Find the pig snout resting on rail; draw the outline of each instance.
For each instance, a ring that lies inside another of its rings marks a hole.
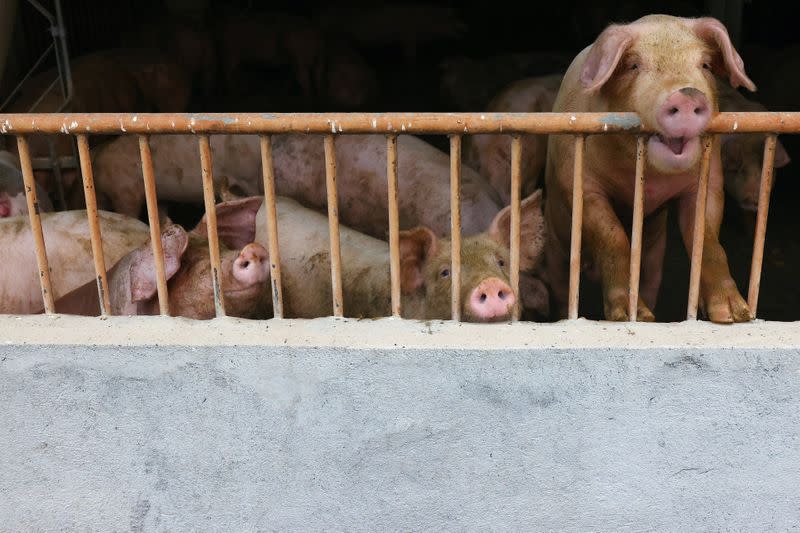
[[[19,167],[19,162],[15,155],[6,151],[0,151],[0,218],[11,217],[28,213],[23,177]],[[40,186],[36,183],[38,207],[39,212],[51,212],[53,208],[48,196]]]
[[[310,318],[332,315],[332,306],[328,222],[325,216],[304,207],[289,198],[277,197],[278,225],[285,313],[290,318]],[[509,320],[517,299],[509,284],[509,230],[510,208],[498,212],[484,232],[462,239],[461,310],[463,320],[481,322]],[[405,318],[424,319],[449,319],[451,315],[450,241],[436,236],[428,227],[419,226],[413,229],[400,232],[400,249],[402,313]],[[378,317],[391,315],[390,298],[389,249],[387,243],[340,225],[344,314],[351,317]],[[541,191],[523,201],[521,231],[522,239],[541,243],[544,231],[540,209]],[[266,219],[262,208],[256,219],[257,229],[256,242],[266,243]],[[257,197],[238,201],[262,204],[261,198]],[[523,268],[531,267],[524,255],[521,260]]]
[[[255,224],[254,217],[257,209],[232,209],[222,204],[217,210],[221,252],[221,289],[224,296],[226,315],[247,318],[265,318],[268,312],[269,286],[268,254],[260,244],[253,242]],[[161,234],[166,277],[168,281],[168,298],[171,315],[199,319],[209,319],[215,316],[214,298],[205,217],[195,229],[187,233],[181,226],[172,225],[163,229]],[[159,315],[155,266],[150,239],[124,256],[108,272],[109,297],[112,315]],[[59,298],[55,303],[56,312],[70,314],[99,315],[99,307],[96,283],[92,281]]]
[[[88,220],[85,211],[65,211],[56,213],[45,213],[41,216],[44,238],[51,272],[50,276],[54,300],[88,282],[94,283],[95,276]],[[0,243],[5,250],[14,250],[0,277],[0,313],[13,314],[29,314],[43,309],[43,305],[33,239],[28,216],[0,219]],[[149,235],[148,227],[138,220],[112,213],[100,212],[99,218],[104,247],[104,259],[107,267],[114,265],[120,258],[146,241]]]
[[[640,320],[654,320],[652,313],[660,286],[666,239],[666,203],[674,199],[678,203],[679,225],[686,248],[691,251],[701,148],[700,136],[718,107],[715,74],[727,79],[733,87],[756,88],[745,73],[743,63],[722,24],[711,18],[689,19],[652,14],[630,24],[609,26],[594,42],[576,57],[566,74],[554,106],[556,112],[637,112],[646,126],[659,132],[648,140],[645,176],[641,292],[637,315]],[[583,245],[586,256],[598,269],[602,283],[605,317],[610,320],[628,320],[630,241],[620,218],[629,220],[633,202],[636,141],[631,135],[598,135],[587,138],[584,177]],[[572,136],[550,135],[546,173],[547,198],[545,212],[549,234],[546,256],[548,278],[561,316],[566,316],[573,179],[574,144]],[[714,323],[751,320],[749,308],[739,293],[729,271],[727,259],[718,237],[723,207],[723,181],[719,142],[713,143],[700,284],[700,306]]]
[[[511,137],[507,135],[488,135],[480,134],[465,137],[464,143],[465,163],[477,170],[487,179],[505,204],[510,203],[511,177]],[[490,112],[550,112],[561,84],[562,75],[552,75],[525,79],[514,82],[492,99],[486,110]],[[545,166],[547,147],[547,135],[543,134],[533,135],[521,135],[522,158],[521,162],[522,192],[523,196],[530,194],[535,190]]]
[[[743,210],[755,213],[758,205],[763,159],[765,134],[753,133],[749,134],[735,134],[723,135],[721,152],[725,189]],[[748,99],[726,84],[724,80],[719,80],[717,85],[719,89],[719,110],[723,112],[762,112],[768,110],[762,104]],[[778,141],[776,145],[774,166],[779,169],[789,164],[790,158],[783,145]]]

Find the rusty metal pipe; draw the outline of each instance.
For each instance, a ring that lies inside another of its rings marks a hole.
[[[271,138],[264,134],[260,139],[264,193],[264,202],[267,226],[268,240],[268,251],[270,259],[270,272],[273,306],[273,317],[278,318],[284,318],[282,287],[277,216],[274,171],[271,142]]]
[[[89,224],[91,241],[96,277],[101,315],[110,315],[111,311],[107,280],[107,275],[104,258],[101,232],[98,215],[88,139],[86,135],[80,134],[77,138],[77,142],[85,195],[86,211]]]
[[[400,259],[399,246],[399,221],[398,188],[397,142],[397,135],[387,135],[387,168],[389,236],[391,293],[391,308],[392,316],[399,318],[402,312],[401,299]]]
[[[571,235],[569,273],[568,318],[572,320],[578,318],[579,289],[581,265],[581,249],[583,214],[584,197],[583,192],[583,173],[584,167],[585,135],[577,135],[574,140],[574,160]]]
[[[336,318],[344,316],[343,301],[342,274],[339,219],[338,210],[338,200],[336,176],[335,137],[332,133],[325,136],[324,145],[326,168],[326,182],[330,244],[331,274],[332,284],[333,314]]]
[[[756,316],[762,271],[763,259],[769,203],[773,181],[774,167],[774,162],[777,140],[777,136],[773,134],[768,136],[765,143],[757,216],[753,251],[751,264],[748,297],[748,302],[752,318]]]
[[[633,113],[336,113],[329,114],[303,113],[268,114],[246,113],[186,114],[182,113],[144,114],[118,113],[89,114],[83,113],[59,113],[55,114],[0,114],[0,133],[9,134],[54,133],[86,134],[153,133],[207,134],[214,133],[286,133],[297,132],[322,134],[329,133],[345,134],[366,133],[384,134],[399,133],[420,134],[537,133],[569,134],[656,133],[642,127],[639,117]],[[800,130],[800,112],[757,112],[737,113],[725,112],[712,117],[706,133],[794,133]]]
[[[451,298],[452,320],[461,321],[461,205],[460,190],[461,156],[462,139],[460,135],[451,135],[450,140],[450,155],[451,171],[450,178],[451,192],[450,196],[451,208]]]
[[[160,315],[169,316],[169,301],[163,250],[161,239],[161,232],[157,201],[156,187],[149,136],[145,135],[139,135],[139,144],[145,193],[145,197],[150,231],[152,251],[154,258]]]
[[[512,320],[517,321],[520,317],[522,305],[519,287],[520,275],[520,250],[521,202],[521,161],[522,153],[521,138],[518,134],[511,137],[511,180],[510,203],[511,207],[510,230],[510,279],[512,291],[516,296],[516,303],[513,311]]]
[[[215,201],[213,179],[212,156],[209,137],[205,135],[199,135],[199,145],[204,199],[211,269],[216,317],[225,316],[225,302],[221,284],[221,264]]]
[[[696,320],[699,297],[700,280],[702,267],[703,248],[705,233],[705,225],[708,183],[710,171],[713,141],[713,136],[703,136],[702,144],[703,148],[696,201],[692,248],[691,253],[691,264],[687,313],[687,320]]]
[[[638,136],[637,141],[634,196],[631,238],[629,294],[629,320],[635,322],[637,318],[640,278],[642,243],[644,200],[644,172],[646,156],[646,144],[647,140],[645,136]]]
[[[33,172],[28,142],[23,136],[18,136],[17,140],[19,157],[25,188],[29,219],[33,238],[42,295],[45,313],[50,314],[55,312],[54,299],[50,277],[50,272],[45,243],[43,233],[35,179]]]

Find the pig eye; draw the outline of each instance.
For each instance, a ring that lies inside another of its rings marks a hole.
[[[703,63],[702,67],[703,69],[710,70],[710,66],[709,63]]]
[[[638,63],[632,63],[629,68],[633,71],[634,70],[638,70],[639,66]]]
[[[441,270],[439,274],[441,278],[448,278],[450,275],[450,270],[447,268],[445,268]]]
[[[499,258],[498,258],[497,262],[499,266],[501,268],[505,266],[505,261],[503,259]]]

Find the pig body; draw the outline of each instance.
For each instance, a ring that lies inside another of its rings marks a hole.
[[[765,134],[751,133],[753,134],[735,134],[723,135],[721,151],[725,190],[737,203],[742,210],[755,213],[757,210],[763,161]],[[762,104],[748,99],[721,80],[718,84],[719,90],[719,111],[724,112],[762,112],[768,110]],[[788,154],[779,140],[776,145],[774,165],[777,169],[786,166],[790,161]]]
[[[278,225],[285,313],[287,317],[311,318],[332,315],[328,222],[326,217],[287,198],[277,197]],[[505,208],[482,233],[462,240],[462,317],[468,321],[492,321],[509,319],[517,298],[508,285],[508,267],[509,209]],[[450,319],[450,245],[448,240],[438,238],[427,228],[421,226],[400,234],[402,313],[405,318],[428,319]],[[389,250],[386,242],[340,226],[344,316],[357,317],[378,317],[391,315],[389,264]],[[542,218],[539,209],[542,194],[538,193],[527,199],[523,206],[523,217],[530,223],[522,225],[524,238],[541,241],[543,235]],[[266,243],[267,237],[263,206],[256,218],[256,242]]]
[[[23,179],[18,160],[12,153],[5,151],[0,151],[0,218],[11,217],[19,215],[27,215],[28,211]],[[40,212],[51,212],[53,208],[48,196],[44,190],[37,183],[37,199]]]
[[[504,205],[510,203],[511,163],[511,137],[507,135],[481,135],[466,136],[464,143],[465,163],[477,170],[489,181],[501,199]],[[530,113],[551,111],[561,83],[562,75],[557,74],[548,76],[529,78],[517,81],[507,87],[490,102],[486,110],[490,112],[519,112]],[[542,134],[536,135],[521,135],[522,158],[521,163],[521,177],[522,195],[527,196],[536,189],[545,166],[547,146],[547,135]]]
[[[88,222],[86,211],[65,211],[56,213],[44,213],[41,217],[46,249],[51,272],[50,276],[54,300],[90,281],[94,284],[95,275]],[[0,313],[13,314],[28,314],[43,308],[33,237],[27,216],[18,216],[11,218],[0,219],[0,242],[5,249],[14,251],[0,279]],[[149,235],[148,227],[137,220],[120,215],[100,211],[99,218],[104,247],[104,259],[107,267],[113,266],[120,258],[146,241]]]
[[[626,25],[612,25],[576,57],[565,76],[553,110],[559,112],[637,112],[646,126],[659,132],[648,140],[645,187],[641,290],[637,313],[639,320],[653,320],[652,310],[659,290],[666,239],[666,202],[677,201],[681,233],[687,249],[691,251],[702,132],[718,105],[714,74],[727,78],[732,85],[755,89],[723,25],[712,18],[688,19],[653,14]],[[623,221],[628,222],[632,212],[636,140],[630,135],[600,135],[587,138],[584,182],[583,253],[599,274],[602,282],[605,317],[610,320],[628,320],[630,245]],[[547,274],[560,316],[566,317],[572,197],[574,146],[572,136],[550,135],[545,183],[548,191],[545,214],[548,229]],[[700,288],[700,306],[713,322],[750,321],[750,312],[729,273],[727,258],[718,238],[724,200],[719,145],[715,141],[711,163]]]
[[[97,149],[94,154],[93,167],[95,186],[102,200],[114,211],[138,218],[144,204],[144,189],[138,140],[135,136],[123,136]],[[161,135],[151,137],[150,143],[159,199],[190,203],[203,202],[202,177],[197,136],[192,135]],[[259,193],[262,180],[260,165],[260,142],[257,135],[213,135],[210,140],[213,157],[213,173],[215,180],[228,176],[230,185],[244,195],[255,195]]]
[[[336,138],[337,178],[341,221],[355,229],[383,239],[388,231],[386,164],[386,140],[380,135],[343,135]],[[424,224],[440,236],[449,234],[449,156],[413,136],[399,136],[398,141],[398,170],[400,221],[403,228]],[[276,193],[296,199],[307,206],[322,210],[327,204],[323,137],[318,135],[284,134],[272,136]],[[144,197],[138,142],[135,137],[123,137],[97,150],[93,163],[95,188],[107,198],[115,211],[133,216],[141,213]],[[153,136],[150,141],[159,199],[186,202],[201,202],[203,198],[197,138],[191,135]],[[262,181],[259,138],[253,135],[213,135],[211,139],[215,180],[227,175],[231,188],[244,196],[259,194]],[[466,236],[484,230],[500,208],[498,198],[486,181],[466,166],[462,171],[462,229]]]

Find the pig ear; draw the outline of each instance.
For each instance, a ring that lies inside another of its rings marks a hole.
[[[153,298],[157,291],[157,280],[151,242],[149,241],[133,252],[133,256],[130,266],[130,286],[131,298],[133,302],[145,301]],[[180,269],[181,259],[188,245],[188,236],[185,230],[179,225],[173,225],[163,230],[161,234],[162,247],[164,256],[165,276],[168,281]]]
[[[263,202],[263,197],[255,196],[236,200],[223,202],[216,205],[216,211],[218,235],[222,243],[231,250],[238,250],[255,240],[256,228],[256,216]],[[202,237],[207,236],[207,218],[205,214],[198,224],[191,232]]]
[[[778,139],[776,146],[774,165],[775,168],[781,168],[787,165],[791,162],[791,159],[782,143]]]
[[[706,17],[694,20],[694,30],[697,35],[706,42],[713,43],[721,53],[724,67],[720,68],[721,72],[715,73],[720,76],[727,75],[732,87],[736,88],[743,86],[752,92],[756,91],[756,86],[745,73],[744,62],[734,47],[724,25],[714,18]]]
[[[524,271],[534,269],[539,263],[544,245],[545,232],[544,225],[544,220],[541,207],[542,203],[542,190],[538,189],[522,201],[520,215],[521,220],[520,229],[520,268]],[[496,215],[489,228],[488,233],[492,239],[506,248],[510,248],[511,226],[511,206],[507,206]]]
[[[580,78],[583,87],[588,91],[595,91],[601,88],[610,78],[624,53],[633,41],[633,37],[628,29],[618,26],[611,26],[602,32],[591,48],[582,67]]]
[[[400,270],[402,292],[406,294],[413,293],[424,285],[424,278],[423,271],[425,262],[437,252],[438,244],[436,235],[427,227],[422,226],[399,232]]]

